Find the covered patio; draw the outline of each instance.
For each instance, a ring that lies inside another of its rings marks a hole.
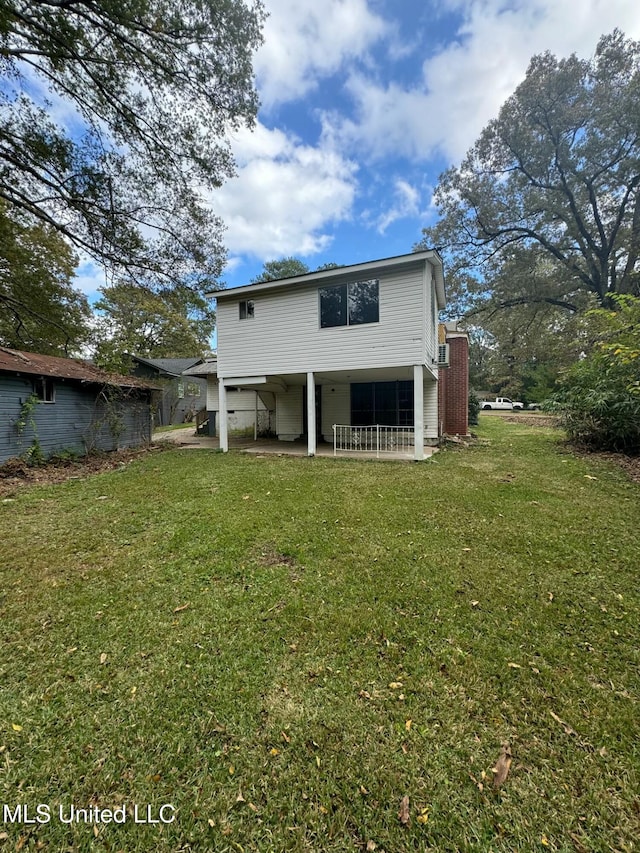
[[[279,455],[308,456],[308,445],[306,440],[282,442],[274,438],[250,438],[228,437],[228,450],[250,453],[258,455]],[[196,435],[193,425],[182,429],[168,432],[156,433],[153,438],[154,443],[166,443],[174,445],[181,449],[205,449],[220,450],[220,442],[218,437]],[[414,461],[414,451],[408,450],[385,451],[378,454],[374,451],[338,451],[336,458],[366,459],[384,461]],[[334,457],[334,447],[329,443],[317,442],[315,455],[321,457]],[[437,447],[424,446],[424,457],[428,458],[437,452]]]
[[[219,428],[220,447],[224,452],[231,447],[231,436],[227,424],[228,392],[240,389],[251,391],[266,403],[275,410],[275,431],[280,439],[279,452],[298,452],[306,446],[306,455],[345,455],[404,458],[418,461],[431,455],[429,445],[436,442],[438,435],[437,410],[437,373],[424,365],[406,365],[394,367],[308,372],[296,374],[221,377],[218,372]],[[295,449],[286,450],[282,445],[295,445]]]

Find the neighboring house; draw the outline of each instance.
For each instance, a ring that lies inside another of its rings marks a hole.
[[[194,420],[196,413],[205,406],[206,390],[206,380],[194,376],[184,379],[182,373],[195,365],[201,364],[203,359],[198,357],[184,358],[168,358],[150,359],[132,355],[134,366],[131,371],[132,375],[151,380],[162,388],[162,394],[156,410],[156,426],[178,424]]]
[[[0,463],[14,457],[45,457],[67,450],[81,455],[93,450],[109,450],[146,444],[151,440],[151,409],[154,386],[140,379],[109,374],[84,361],[21,352],[0,347]]]
[[[227,391],[227,413],[228,433],[233,436],[250,435],[255,437],[273,434],[275,398],[270,394],[260,394],[254,390],[229,387]],[[185,380],[195,377],[203,379],[207,382],[206,399],[206,421],[199,430],[213,436],[218,435],[219,419],[219,385],[217,375],[217,358],[212,358],[184,371]]]
[[[218,351],[215,378],[209,374],[209,403],[217,403],[220,447],[228,450],[229,410],[233,411],[231,394],[253,392],[274,415],[274,431],[280,440],[306,439],[309,456],[315,454],[318,441],[361,442],[382,433],[390,443],[407,442],[415,459],[424,459],[424,445],[436,443],[445,431],[447,396],[439,391],[439,379],[452,351],[466,358],[466,336],[460,335],[461,345],[453,332],[444,332],[445,341],[439,341],[438,312],[445,307],[443,264],[438,252],[426,251],[216,292]],[[451,382],[451,393],[464,394],[464,411],[468,396],[458,382]],[[467,434],[466,419],[455,421],[458,434]],[[467,371],[466,359],[459,370]]]

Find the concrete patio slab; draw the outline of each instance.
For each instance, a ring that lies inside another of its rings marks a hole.
[[[265,438],[254,439],[250,438],[229,437],[229,451],[238,451],[260,455],[264,454],[275,455],[307,456],[307,443],[301,440],[291,442]],[[157,433],[153,437],[153,443],[167,443],[175,445],[181,449],[219,449],[219,439],[215,437],[196,435],[193,426],[183,429]],[[375,452],[352,452],[340,451],[335,458],[365,459],[378,459],[382,461],[414,461],[412,453],[383,452],[378,457]],[[334,457],[333,445],[318,443],[315,455],[319,457]],[[436,447],[424,446],[425,459],[429,458],[437,451]]]

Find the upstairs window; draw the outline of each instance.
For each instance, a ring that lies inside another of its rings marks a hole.
[[[379,280],[369,280],[321,288],[319,289],[320,303],[320,328],[327,328],[341,326],[366,324],[379,322]]]
[[[239,319],[242,320],[252,318],[254,317],[254,302],[251,300],[242,300],[239,304]]]
[[[55,393],[53,380],[50,378],[44,377],[33,380],[33,393],[40,402],[53,403],[55,402]]]

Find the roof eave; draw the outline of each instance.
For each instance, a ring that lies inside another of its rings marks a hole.
[[[442,258],[436,250],[426,250],[418,252],[346,266],[317,271],[298,276],[270,281],[260,282],[222,290],[208,292],[206,296],[224,301],[268,291],[281,289],[309,282],[319,282],[342,278],[367,272],[423,262],[428,262],[435,268],[439,307],[444,307],[445,302],[443,269]]]

